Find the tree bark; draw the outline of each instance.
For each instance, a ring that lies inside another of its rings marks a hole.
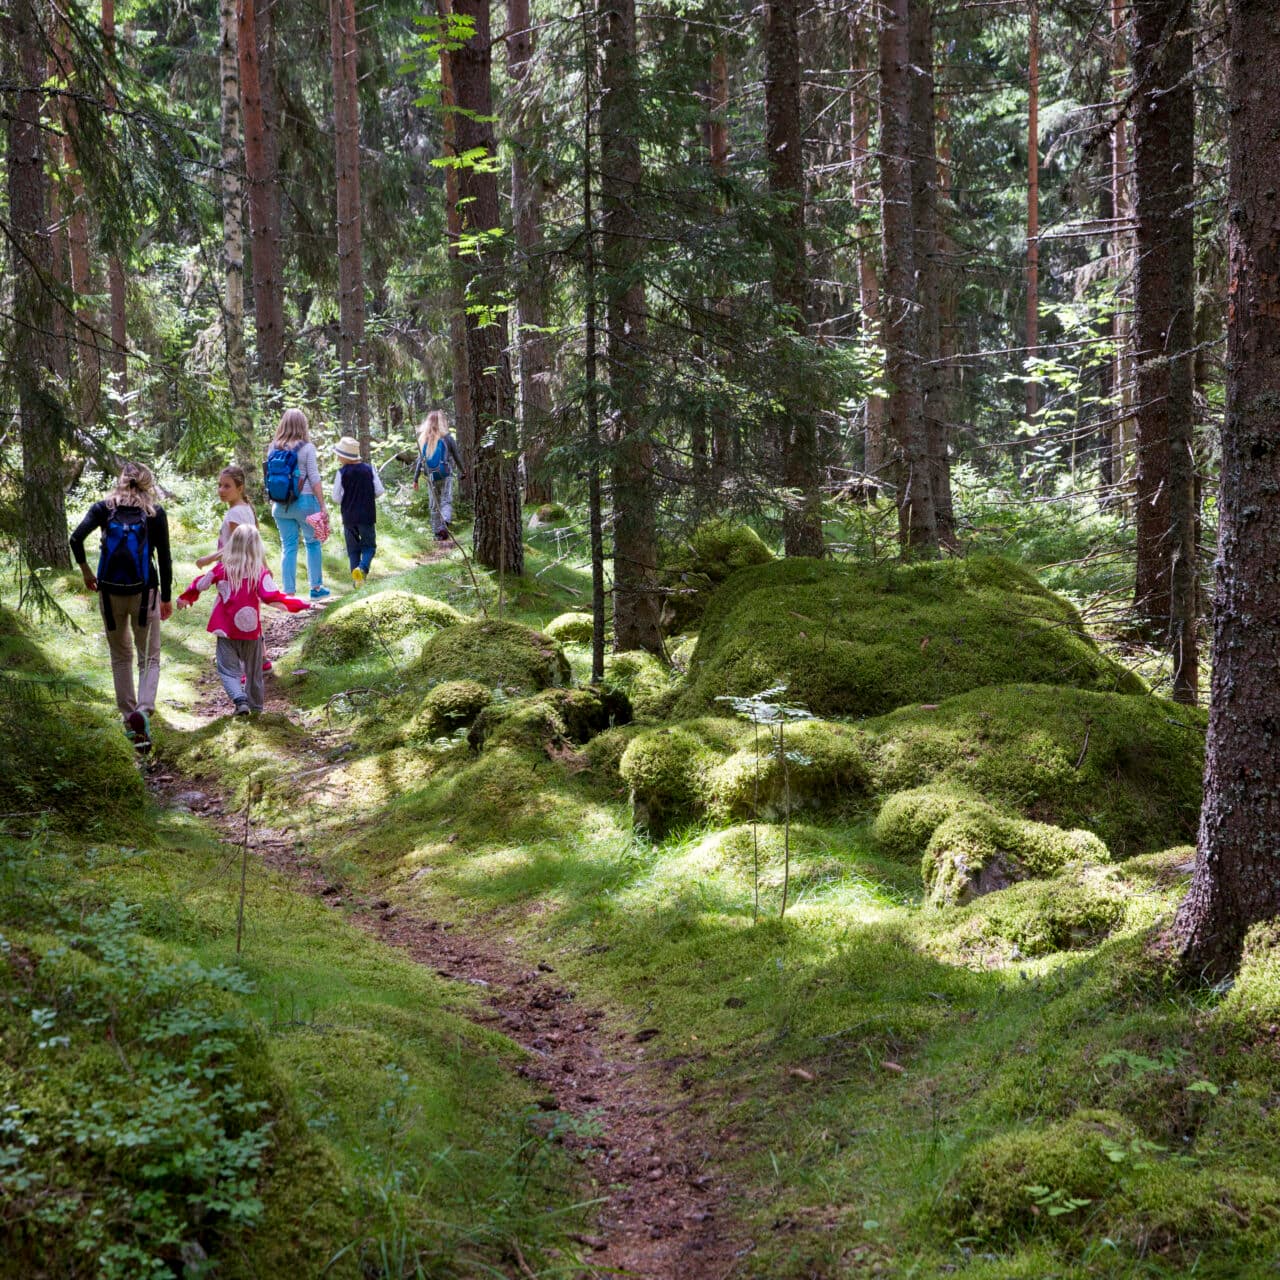
[[[1137,259],[1134,289],[1134,326],[1137,366],[1137,435],[1135,612],[1141,624],[1173,645],[1180,697],[1195,696],[1195,589],[1192,349],[1194,345],[1195,280],[1193,226],[1194,108],[1189,0],[1137,0],[1133,9],[1132,63],[1137,92],[1134,108],[1134,157],[1136,184]]]
[[[1232,0],[1229,5],[1228,96],[1229,178],[1227,231],[1230,261],[1226,416],[1223,426],[1213,668],[1203,807],[1194,877],[1174,924],[1174,936],[1188,970],[1217,977],[1235,968],[1249,925],[1280,915],[1280,858],[1275,837],[1280,828],[1280,781],[1277,777],[1276,729],[1280,722],[1280,684],[1275,677],[1275,656],[1280,643],[1280,580],[1275,571],[1275,547],[1280,536],[1280,241],[1276,193],[1280,183],[1280,160],[1274,144],[1280,133],[1280,94],[1276,90],[1276,69],[1280,64],[1280,32],[1270,0]]]
[[[602,257],[605,274],[606,346],[613,428],[611,480],[614,533],[614,645],[617,650],[643,649],[662,653],[657,586],[656,490],[654,482],[654,448],[643,409],[646,403],[647,307],[643,273],[642,228],[636,208],[641,194],[642,170],[637,130],[639,107],[635,78],[636,40],[634,0],[600,0],[599,17],[603,57],[600,115],[601,155]]]
[[[358,439],[362,456],[367,462],[370,455],[367,380],[364,368],[364,326],[365,312],[360,195],[359,118],[355,0],[330,0],[330,24],[335,133],[336,217],[339,288],[339,315],[340,415],[345,431]]]
[[[14,315],[12,375],[17,395],[23,473],[22,496],[22,545],[30,564],[63,568],[71,564],[65,511],[61,432],[63,415],[53,376],[52,322],[54,310],[52,288],[53,256],[41,118],[46,72],[45,50],[35,0],[12,0],[7,27],[12,87],[6,95],[8,195]]]
[[[126,288],[123,263],[118,251],[109,253],[107,268],[111,342],[111,369],[117,395],[124,396],[128,386]],[[114,0],[102,0],[101,21],[104,46],[109,56],[115,52],[115,31]],[[105,104],[109,113],[116,108],[116,96],[109,84],[105,94]]]
[[[240,105],[239,62],[235,0],[220,0],[219,60],[221,79],[221,190],[223,211],[223,261],[224,283],[223,316],[224,348],[238,463],[247,467],[255,461],[251,398],[244,342],[244,235],[243,140]]]
[[[766,0],[764,13],[766,147],[770,196],[775,202],[771,232],[773,258],[772,291],[775,304],[788,310],[795,333],[805,337],[807,280],[803,135],[800,111],[800,75],[797,0]],[[784,545],[787,556],[821,556],[824,552],[817,442],[817,425],[810,398],[794,380],[789,351],[780,344],[778,360],[781,408],[772,425],[789,495],[783,513]]]
[[[1039,0],[1029,0],[1028,85],[1028,177],[1026,255],[1026,303],[1025,358],[1028,362],[1038,357],[1039,194],[1039,62],[1040,46],[1039,19]],[[1036,377],[1029,374],[1025,382],[1025,419],[1028,426],[1033,425],[1039,410],[1038,383]]]
[[[236,0],[239,70],[252,250],[252,277],[259,377],[274,389],[283,384],[283,291],[281,274],[279,208],[277,192],[278,173],[272,157],[274,130],[269,131],[259,51],[259,22],[256,8],[261,0]]]
[[[1113,238],[1114,276],[1117,282],[1117,304],[1113,319],[1114,364],[1113,391],[1116,402],[1113,453],[1113,467],[1121,510],[1127,507],[1134,466],[1134,437],[1133,408],[1135,383],[1132,352],[1132,318],[1127,304],[1131,300],[1132,252],[1132,233],[1128,225],[1133,213],[1130,191],[1130,163],[1127,122],[1123,114],[1116,119],[1112,133],[1111,169],[1112,197],[1116,230]],[[1112,99],[1120,103],[1127,94],[1126,76],[1127,62],[1123,32],[1125,0],[1111,0],[1112,64]]]
[[[900,547],[904,556],[928,556],[938,553],[938,533],[930,482],[917,354],[920,344],[912,218],[912,194],[908,28],[909,0],[886,0],[879,37],[880,83],[879,107],[880,129],[881,213],[886,294],[883,309],[883,340],[889,389],[885,430],[894,450],[893,471],[896,484]]]
[[[501,304],[501,253],[496,235],[501,225],[496,173],[470,163],[459,170],[460,231],[468,245],[466,258],[472,269],[466,319],[467,353],[471,399],[477,434],[474,490],[475,502],[474,548],[477,560],[487,568],[519,575],[523,573],[523,547],[513,387],[508,359],[506,314]],[[490,158],[497,154],[492,125],[491,44],[488,0],[455,0],[455,12],[474,21],[474,35],[450,55],[456,105],[456,145],[460,154],[478,153]],[[477,306],[493,309],[487,316],[470,309]]]

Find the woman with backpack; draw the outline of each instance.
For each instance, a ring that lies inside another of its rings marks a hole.
[[[158,498],[152,471],[142,464],[126,463],[111,494],[93,505],[72,534],[69,543],[88,590],[98,592],[110,657],[116,701],[128,735],[141,752],[150,749],[149,716],[154,713],[160,671],[160,623],[171,616],[172,565],[167,518]],[[96,576],[88,567],[84,540],[93,529],[101,530],[101,548]]]
[[[292,595],[296,587],[298,543],[304,541],[311,600],[319,600],[331,594],[323,584],[321,537],[308,517],[325,513],[324,491],[315,444],[310,442],[306,415],[297,408],[285,410],[270,446],[264,467],[264,488],[272,503],[272,513],[281,538],[281,576],[285,593]]]
[[[429,510],[434,534],[438,541],[448,541],[451,536],[449,529],[453,514],[453,471],[450,465],[450,458],[456,466],[459,477],[465,476],[462,460],[454,437],[449,429],[447,417],[442,410],[431,410],[418,428],[419,453],[415,466],[413,478],[415,491],[418,487],[420,476],[425,473],[428,481]]]

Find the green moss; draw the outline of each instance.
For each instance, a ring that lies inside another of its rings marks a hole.
[[[636,715],[655,719],[662,718],[669,710],[676,691],[671,670],[656,657],[645,650],[617,652],[605,656],[604,684],[626,694]]]
[[[477,717],[468,736],[471,746],[476,750],[499,744],[546,750],[554,755],[568,744],[582,745],[602,731],[631,720],[631,710],[625,695],[615,689],[550,689],[530,698],[503,701],[486,706]]]
[[[483,685],[473,680],[456,680],[437,685],[429,691],[406,728],[404,737],[411,742],[431,742],[464,726],[470,726],[493,699],[492,693]]]
[[[920,858],[937,828],[946,820],[977,800],[973,794],[962,789],[939,786],[925,786],[892,794],[883,803],[873,823],[873,834],[880,848],[891,856],[906,859]]]
[[[302,647],[302,660],[312,663],[342,664],[390,649],[394,651],[403,641],[456,625],[464,616],[445,602],[399,590],[387,590],[373,595],[356,597],[329,611],[308,631]]]
[[[682,631],[702,616],[712,592],[738,570],[770,563],[775,557],[755,531],[743,523],[726,518],[717,518],[709,521],[696,528],[684,542],[668,548],[663,557],[662,580],[666,594],[663,615],[667,631]]]
[[[645,729],[635,723],[607,729],[591,738],[580,753],[583,763],[579,776],[595,785],[611,799],[622,800],[627,796],[627,785],[621,774],[621,760],[631,741]]]
[[[1009,686],[975,690],[932,707],[907,707],[864,726],[876,741],[871,753],[876,789],[886,794],[925,786],[972,792],[1002,807],[1043,822],[1094,831],[1118,857],[1163,848],[1194,838],[1200,807],[1205,713],[1151,696],[1133,697],[1048,686]]]
[[[558,616],[545,626],[544,633],[560,643],[573,643],[590,644],[593,638],[593,618],[591,614],[579,612],[568,612]]]
[[[1130,693],[1142,693],[1143,683],[1096,649],[1070,604],[1042,588],[1028,571],[1000,559],[979,558],[885,566],[850,565],[795,558],[738,571],[715,595],[706,613],[692,665],[690,684],[675,708],[680,715],[695,715],[720,695],[748,695],[784,682],[788,699],[821,716],[873,715],[912,703],[935,702],[978,687],[1022,681]]]
[[[922,859],[922,875],[928,900],[934,905],[960,905],[1021,880],[1054,876],[1073,861],[1107,862],[1111,857],[1106,847],[1092,832],[1065,829],[1004,815],[978,801],[967,805],[943,821],[933,833]]]
[[[0,672],[13,673],[20,672],[25,675],[48,676],[55,674],[55,669],[32,635],[30,627],[20,614],[9,608],[0,605]]]
[[[532,694],[547,688],[567,685],[570,677],[569,664],[560,645],[545,634],[515,622],[490,620],[468,622],[440,631],[427,642],[412,669],[414,674],[435,681],[471,679],[516,694]]]
[[[539,506],[535,514],[539,526],[563,523],[569,519],[569,513],[563,505],[557,502],[549,502]]]

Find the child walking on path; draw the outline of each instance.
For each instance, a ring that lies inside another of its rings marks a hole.
[[[460,477],[466,476],[454,436],[449,430],[447,418],[441,410],[431,410],[418,429],[419,452],[414,471],[414,489],[418,488],[419,478],[425,471],[428,481],[429,506],[433,530],[437,541],[447,541],[450,536],[449,528],[453,515],[453,469],[450,465],[451,458]]]
[[[242,523],[236,526],[218,564],[196,579],[180,596],[176,605],[180,610],[195,603],[202,591],[214,586],[217,596],[207,630],[217,638],[215,657],[216,670],[237,716],[262,711],[264,703],[263,660],[264,649],[259,606],[264,603],[273,603],[292,612],[305,611],[312,606],[277,589],[265,562],[263,542],[256,526]]]
[[[343,437],[334,449],[340,463],[332,488],[332,501],[340,506],[345,540],[352,580],[358,587],[365,580],[376,552],[376,499],[384,495],[385,489],[377,471],[360,457],[358,441],[351,437]]]
[[[114,490],[104,500],[94,503],[70,537],[71,550],[89,591],[98,592],[109,651],[116,701],[128,735],[141,752],[150,749],[149,717],[154,713],[160,673],[160,623],[171,616],[172,565],[167,520],[150,469],[141,464],[125,463]],[[101,530],[101,549],[97,575],[88,568],[84,541],[93,529]]]
[[[257,528],[256,514],[246,495],[246,477],[243,468],[230,464],[219,473],[218,484],[218,497],[228,508],[220,527],[215,550],[196,559],[195,564],[202,568],[217,562],[236,527],[243,523]]]

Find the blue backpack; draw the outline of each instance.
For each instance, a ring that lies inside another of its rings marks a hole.
[[[435,479],[442,479],[450,475],[445,442],[442,437],[428,457],[426,453],[426,445],[422,449],[423,463],[430,476]]]
[[[98,579],[100,584],[113,588],[115,594],[128,595],[139,593],[145,595],[149,587],[151,557],[146,517],[138,508],[116,507],[111,510],[102,534]]]
[[[266,459],[263,470],[264,488],[271,501],[289,505],[301,496],[301,478],[297,451],[289,448],[276,448],[271,450]]]

